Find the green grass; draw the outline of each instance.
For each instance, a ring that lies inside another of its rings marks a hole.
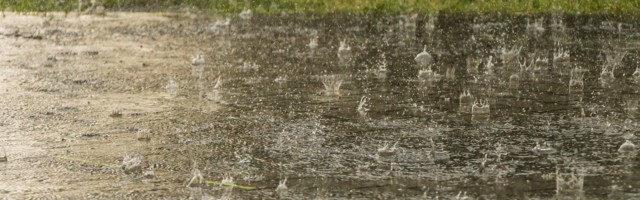
[[[366,13],[392,13],[431,12],[444,11],[448,12],[467,13],[499,12],[517,14],[530,14],[556,12],[561,12],[573,14],[631,14],[640,12],[640,0],[103,0],[101,1],[108,10],[121,10],[125,11],[134,10],[169,11],[187,7],[194,7],[201,11],[219,13],[236,13],[250,7],[254,12],[263,13],[277,13],[281,12],[296,13],[326,13],[343,12]],[[6,11],[28,12],[35,11],[39,12],[46,11],[75,11],[78,7],[78,0],[0,0],[0,8]],[[85,0],[85,5],[89,5],[89,0]]]

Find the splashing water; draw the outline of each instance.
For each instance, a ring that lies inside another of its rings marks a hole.
[[[582,91],[584,87],[584,83],[583,78],[584,80],[584,71],[583,69],[579,67],[576,67],[571,70],[570,75],[569,87],[570,89],[577,88],[581,91]]]
[[[583,191],[584,181],[584,175],[578,172],[579,171],[575,169],[569,170],[572,172],[566,173],[562,173],[560,169],[556,169],[556,193],[560,194],[561,193],[579,193]]]
[[[606,58],[605,64],[604,65],[608,67],[613,69],[614,68],[621,65],[623,60],[627,54],[627,52],[625,51],[616,51],[610,50],[605,52]]]
[[[623,153],[629,153],[635,151],[635,144],[634,144],[629,140],[628,139],[619,147],[618,152]]]
[[[223,180],[221,180],[219,186],[221,187],[225,186],[232,187],[234,185],[235,185],[233,178],[230,176],[223,178]]]
[[[150,141],[151,139],[151,130],[147,128],[142,128],[138,130],[137,130],[135,134],[136,139],[139,141]]]
[[[137,155],[133,155],[125,154],[122,161],[122,168],[125,174],[141,174],[142,172],[142,168],[141,163],[142,165],[142,160],[141,156]]]
[[[178,96],[179,88],[179,84],[175,81],[172,78],[167,85],[165,87],[170,98],[174,98]]]
[[[445,72],[445,79],[450,80],[455,80],[456,78],[456,69],[454,68],[447,68]]]
[[[544,33],[545,29],[543,25],[544,23],[544,18],[541,18],[537,19],[532,23],[531,24],[529,19],[527,19],[527,23],[526,27],[527,33],[528,33],[535,36],[540,36]]]
[[[387,64],[386,57],[383,53],[382,55],[382,59],[381,62],[378,66],[378,73],[386,73],[387,71]]]
[[[188,182],[186,186],[189,187],[190,187],[195,184],[199,185],[204,184],[205,181],[202,174],[199,169],[198,169],[194,167],[191,172],[191,177]]]
[[[352,53],[351,51],[351,47],[348,44],[346,39],[345,39],[341,41],[339,46],[337,55],[340,60],[345,60],[350,58]]]
[[[366,114],[369,110],[369,108],[367,108],[367,103],[366,103],[368,98],[365,96],[361,97],[361,98],[357,107],[357,112],[361,115],[366,115]]]
[[[473,98],[474,100],[473,96],[469,90],[465,90],[460,94],[459,101],[459,108],[460,112],[472,113],[472,106],[474,105]]]
[[[314,51],[318,46],[318,36],[312,36],[314,37],[310,38],[310,42],[307,45],[311,51]]]
[[[495,74],[494,68],[493,57],[491,56],[489,56],[487,59],[485,66],[485,75],[490,76],[496,75]]]
[[[285,180],[279,181],[279,183],[275,190],[276,192],[281,193],[288,191],[288,188],[286,184],[287,180],[287,178],[283,179]]]
[[[425,45],[422,52],[416,55],[416,56],[414,59],[420,67],[430,67],[434,62],[433,58],[430,53],[427,52],[427,46]]]
[[[324,87],[324,91],[326,95],[339,95],[340,93],[340,89],[343,83],[343,80],[337,75],[325,75],[327,76],[323,76],[320,78]]]
[[[467,72],[471,74],[476,74],[478,73],[478,69],[481,64],[482,64],[483,60],[481,59],[471,57],[467,57],[466,60],[467,65],[466,66]]]
[[[553,54],[553,61],[554,65],[566,63],[569,61],[570,57],[570,51],[565,49],[561,47],[560,48],[558,43],[557,46]]]
[[[398,142],[395,142],[390,148],[388,143],[387,143],[382,147],[377,149],[377,155],[380,156],[389,156],[394,154],[397,148],[396,145],[397,147]]]
[[[562,18],[560,17],[562,16],[555,16],[551,19],[551,23],[549,26],[552,30],[553,31],[564,33],[566,29],[566,27]]]
[[[213,89],[220,89],[223,83],[221,74],[216,80],[216,82],[214,86],[213,85]]]
[[[499,48],[501,49],[496,53],[498,59],[502,60],[502,63],[508,64],[511,63],[516,60],[517,57],[520,53],[523,47],[521,46],[514,46],[510,48],[503,47]]]
[[[640,81],[640,67],[636,67],[636,68],[633,74],[632,75],[632,76],[636,82]]]
[[[441,76],[441,75],[437,73],[433,70],[430,68],[426,68],[428,69],[423,69],[418,71],[418,76],[417,74],[418,79],[423,80],[421,81],[435,82],[440,80]]]
[[[542,145],[538,142],[536,142],[536,146],[532,149],[534,153],[535,153],[539,155],[545,155],[552,154],[556,152],[555,148],[554,148],[547,142],[542,143]]]
[[[257,70],[260,66],[257,64],[252,62],[244,61],[242,65],[239,68],[239,69],[244,71],[251,70]]]
[[[205,63],[205,59],[202,52],[198,52],[192,59],[191,64],[195,66],[204,65]]]
[[[475,101],[472,106],[472,115],[486,115],[490,114],[490,106],[487,100],[483,99],[481,99]]]
[[[614,66],[616,65],[607,65],[606,63],[602,66],[602,70],[600,74],[600,80],[603,86],[605,86],[616,80],[615,79],[614,72],[616,67]]]
[[[426,32],[430,34],[433,33],[436,29],[437,17],[435,16],[429,16],[429,18],[425,23],[424,28]]]
[[[250,9],[246,9],[244,10],[238,14],[239,17],[244,20],[248,20],[252,18],[253,14],[252,16],[252,10]]]
[[[225,18],[224,20],[222,19],[217,19],[215,23],[211,26],[208,29],[208,31],[214,34],[222,34],[227,32],[228,30],[229,32],[230,20],[231,22],[230,18]]]

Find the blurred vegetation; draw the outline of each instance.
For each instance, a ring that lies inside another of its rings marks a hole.
[[[465,13],[498,12],[517,14],[529,14],[553,12],[561,12],[575,14],[596,14],[600,13],[615,14],[627,14],[640,13],[640,0],[98,0],[107,10],[114,11],[182,11],[187,10],[217,13],[236,13],[248,8],[257,13],[323,13],[346,12],[366,13],[433,12],[441,11]],[[0,8],[6,11],[28,12],[61,11],[69,12],[78,10],[79,0],[0,0]],[[91,5],[90,0],[84,0],[83,9]]]

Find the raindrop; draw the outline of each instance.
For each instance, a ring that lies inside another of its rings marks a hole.
[[[530,23],[530,19],[527,19],[527,22],[526,29],[528,33],[533,35],[535,36],[539,36],[543,34],[545,30],[545,29],[543,26],[544,22],[544,18],[538,18],[540,19],[536,19],[533,23]]]
[[[570,57],[570,51],[563,48],[558,44],[556,44],[556,49],[554,50],[553,57],[553,65],[565,63],[569,61]]]
[[[481,59],[471,57],[467,57],[466,59],[467,67],[467,72],[472,74],[476,74],[478,73],[478,69],[483,60]]]
[[[323,76],[320,78],[323,84],[324,88],[324,93],[327,95],[339,95],[340,93],[340,87],[342,86],[343,80],[339,76],[335,75],[325,75],[327,76]]]
[[[422,52],[416,55],[416,56],[414,59],[420,67],[430,67],[434,62],[433,58],[430,53],[429,54],[426,50],[426,45],[425,45]]]
[[[318,47],[318,36],[315,36],[311,38],[309,43],[307,45],[312,52]]]
[[[502,63],[511,63],[516,60],[517,57],[520,53],[523,47],[521,46],[514,46],[510,48],[503,47],[499,48],[501,49],[495,54],[497,54],[497,58],[502,60]]]
[[[170,97],[174,98],[175,97],[178,95],[179,85],[177,82],[172,79],[171,79],[167,85],[166,84],[165,88]]]
[[[282,84],[286,82],[287,80],[287,75],[283,75],[285,76],[279,76],[276,78],[274,80],[275,83]]]
[[[554,16],[553,17],[551,20],[551,24],[549,26],[552,30],[553,31],[561,32],[564,33],[566,29],[566,27],[562,18],[558,15]]]
[[[481,100],[476,100],[473,104],[471,109],[472,115],[486,115],[490,114],[490,106],[487,100],[483,99],[479,99]]]
[[[441,76],[435,72],[429,67],[430,68],[419,70],[418,73],[418,78],[422,80],[430,81],[436,81],[440,80]]]
[[[125,155],[122,161],[122,168],[125,174],[141,174],[142,172],[142,165],[141,167],[142,162],[142,158],[139,156],[135,155],[131,155],[125,154]]]
[[[493,58],[492,56],[489,56],[485,65],[485,75],[491,76],[494,75],[494,63],[492,62]]]
[[[382,147],[377,149],[377,152],[378,156],[390,156],[395,154],[396,147],[398,143],[399,142],[395,142],[390,148],[388,143],[386,144]]]
[[[385,55],[383,54],[382,56],[382,60],[380,64],[378,66],[378,73],[386,73],[387,69],[387,63]]]
[[[445,72],[445,78],[448,80],[455,80],[456,76],[456,69],[454,68],[447,68]]]
[[[536,56],[535,61],[535,65],[533,65],[535,69],[536,67],[537,69],[537,65],[548,65],[549,63],[549,59],[548,57],[544,57]]]
[[[578,67],[575,68],[570,71],[570,76],[569,87],[572,88],[580,88],[580,90],[582,90],[584,86],[583,78],[584,76],[584,72],[582,68]]]
[[[610,68],[614,68],[617,66],[621,65],[623,60],[627,53],[626,51],[615,51],[611,50],[605,52],[606,60],[604,65],[609,67]]]
[[[151,130],[146,128],[141,128],[136,131],[135,136],[138,141],[150,141],[151,137]]]
[[[348,44],[345,38],[344,40],[340,41],[340,44],[338,50],[338,56],[340,60],[344,60],[350,58],[352,51],[351,53],[351,48]]]
[[[221,33],[227,30],[230,24],[230,18],[225,18],[224,20],[220,19],[217,19],[215,23],[210,27],[208,31],[212,33],[217,34]]]
[[[519,86],[521,77],[520,76],[518,73],[516,73],[512,74],[509,78],[509,87],[515,89],[517,89]]]
[[[479,169],[479,173],[482,173],[480,174],[484,173],[486,166],[487,160],[488,162],[488,155],[486,154],[484,154],[484,158],[481,160]]]
[[[224,186],[233,187],[235,184],[233,178],[230,176],[224,178],[222,178],[224,179],[220,181],[220,185],[218,186],[222,187]]]
[[[204,65],[205,63],[205,59],[202,52],[198,52],[192,59],[191,64],[194,66]]]
[[[222,81],[221,77],[223,76],[218,76],[217,81],[216,79],[216,83],[213,87],[213,89],[220,89],[222,85]]]
[[[239,17],[244,20],[248,20],[252,18],[252,13],[251,9],[246,9],[244,10],[238,14]]]
[[[605,63],[602,67],[602,71],[600,74],[600,80],[603,85],[604,86],[605,86],[613,82],[615,79],[614,73],[615,67],[614,65],[608,65]]]
[[[366,115],[369,110],[369,108],[367,108],[367,103],[366,103],[368,98],[366,96],[362,96],[357,107],[357,112],[361,115],[363,116]]]
[[[629,140],[627,140],[619,147],[618,152],[623,153],[627,153],[635,151],[635,144],[634,144]]]
[[[640,67],[636,67],[636,68],[633,74],[632,75],[632,76],[637,82],[640,81]]]
[[[573,170],[571,172],[567,173],[561,173],[559,169],[557,169],[556,172],[556,191],[559,195],[559,193],[574,192],[581,192],[583,191],[584,179],[584,175],[578,173]]]
[[[536,146],[533,148],[533,152],[534,152],[539,155],[545,155],[552,154],[556,152],[557,151],[546,142],[544,142],[541,146],[539,142],[536,142]]]
[[[275,191],[279,193],[286,192],[288,189],[287,184],[286,186],[287,178],[285,178],[285,179],[279,182],[278,186],[277,186]]]
[[[474,104],[473,100],[473,96],[469,90],[468,90],[461,92],[459,99],[459,107],[460,112],[464,112],[469,113],[472,111],[472,105]]]
[[[204,179],[202,174],[199,169],[195,168],[195,165],[191,172],[191,177],[186,186],[189,187],[191,187],[194,183],[200,185],[204,183]]]
[[[428,19],[426,23],[425,21],[425,31],[428,33],[433,33],[435,31],[436,27],[436,23],[437,17],[435,16],[429,16],[429,21]]]

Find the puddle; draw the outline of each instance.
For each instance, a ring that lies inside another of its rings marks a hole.
[[[619,150],[626,141],[637,144],[639,89],[637,79],[639,35],[635,19],[598,16],[474,16],[470,15],[404,16],[255,16],[250,19],[216,17],[194,18],[144,13],[109,13],[106,17],[53,15],[46,17],[8,15],[0,20],[1,62],[6,66],[0,78],[0,92],[5,96],[0,129],[5,135],[0,144],[7,149],[8,161],[0,164],[2,179],[11,183],[0,184],[0,192],[12,199],[48,194],[61,198],[294,198],[498,199],[529,198],[638,198],[638,165],[636,147]]]

